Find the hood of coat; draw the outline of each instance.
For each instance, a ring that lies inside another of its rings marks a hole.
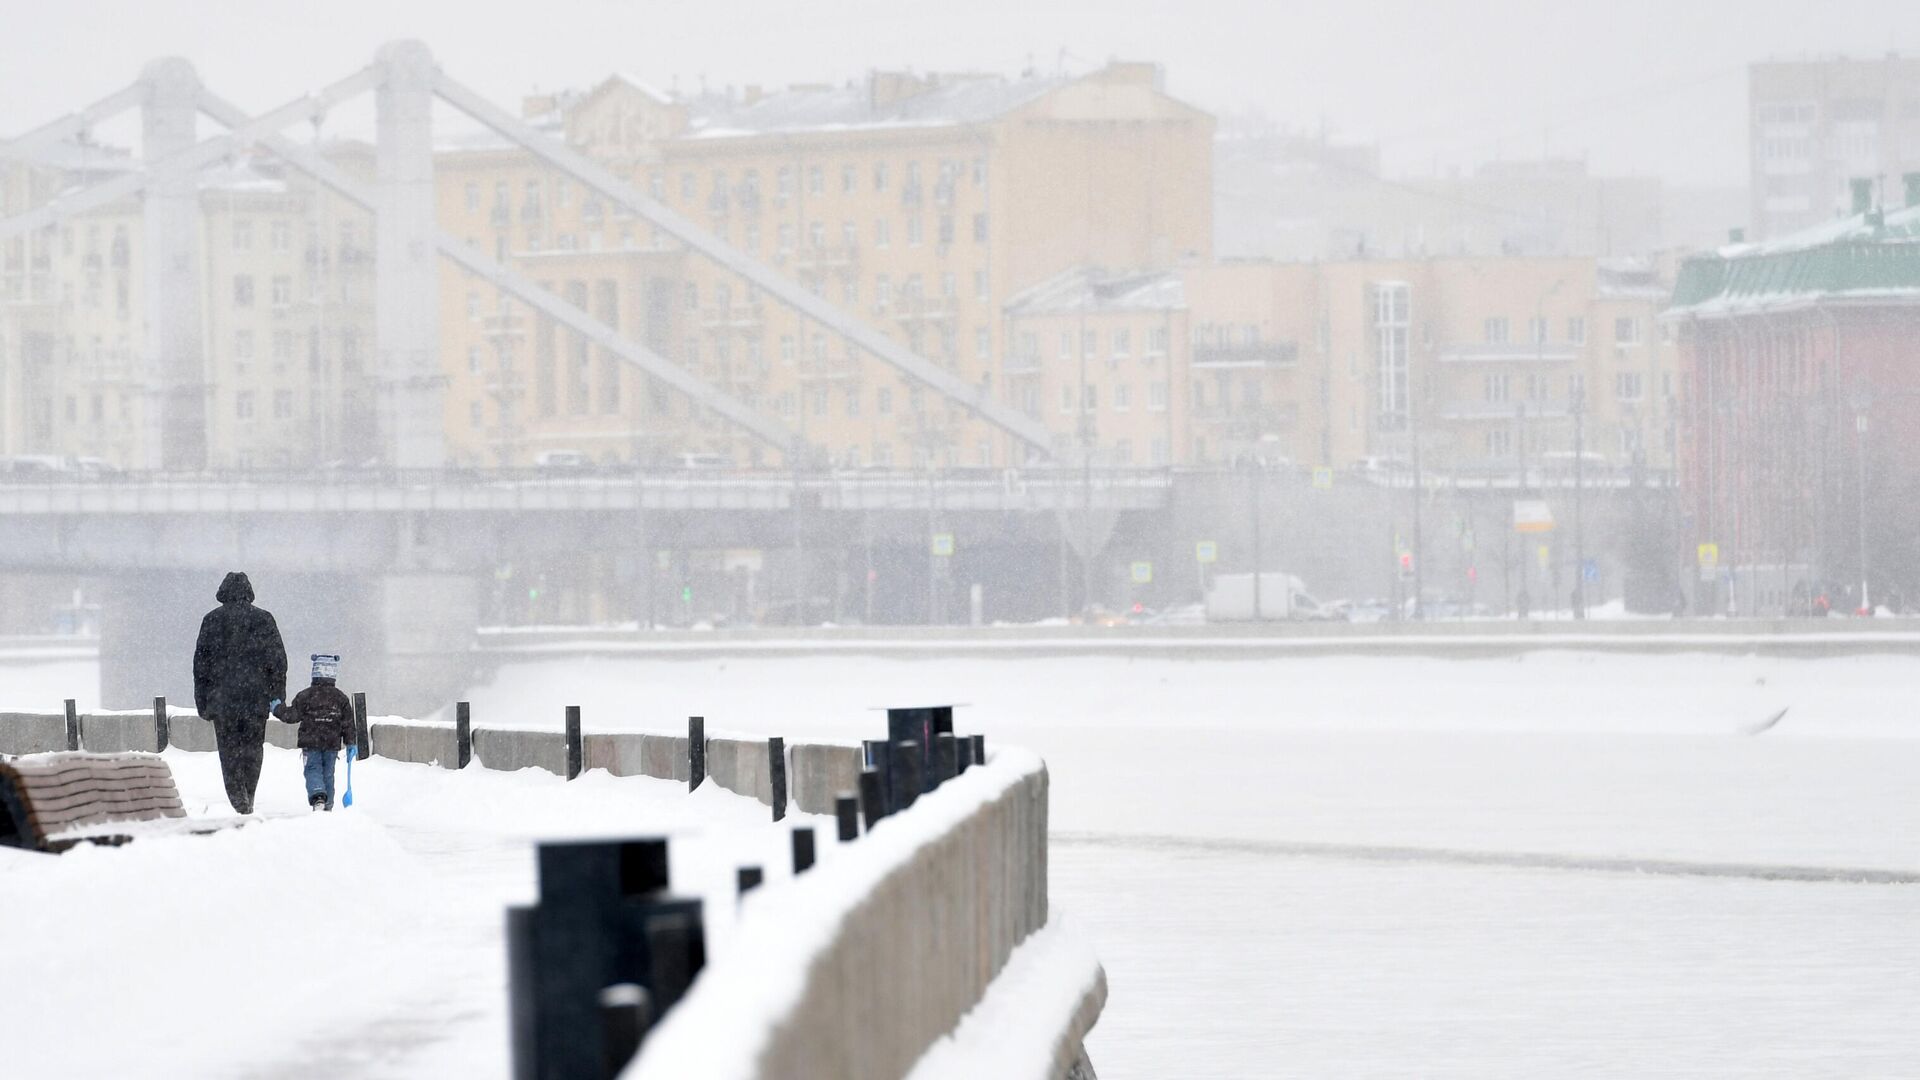
[[[236,602],[249,603],[256,598],[247,575],[242,572],[230,572],[225,576],[216,594],[216,599],[223,604]]]

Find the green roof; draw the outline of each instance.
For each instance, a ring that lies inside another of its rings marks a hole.
[[[1687,259],[1679,269],[1669,315],[1715,317],[1834,301],[1880,301],[1894,303],[1920,303],[1920,206],[1888,213],[1881,224],[1858,215],[1771,242],[1725,247],[1710,255]]]

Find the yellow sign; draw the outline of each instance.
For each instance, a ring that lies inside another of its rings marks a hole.
[[[1697,549],[1698,566],[1704,570],[1711,570],[1717,567],[1719,560],[1719,550],[1716,543],[1701,543]]]
[[[954,538],[952,533],[939,533],[932,536],[932,552],[935,556],[948,557],[952,556],[954,552]]]
[[[1201,564],[1211,564],[1217,562],[1217,542],[1210,540],[1196,541],[1195,549],[1197,562]]]
[[[1523,533],[1544,533],[1554,531],[1554,520],[1550,508],[1546,502],[1539,500],[1516,500],[1513,504],[1513,525],[1516,532]]]
[[[1140,585],[1150,584],[1152,580],[1152,563],[1148,561],[1135,561],[1130,564],[1130,577],[1133,584]]]
[[[1544,570],[1550,569],[1551,565],[1551,546],[1544,544],[1538,545],[1537,555],[1540,566]]]
[[[1330,490],[1334,485],[1335,472],[1331,466],[1318,466],[1313,469],[1312,484],[1313,488],[1321,490]]]

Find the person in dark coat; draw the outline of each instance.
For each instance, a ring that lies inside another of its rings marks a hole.
[[[331,811],[333,807],[335,766],[338,752],[355,741],[355,717],[351,701],[336,685],[340,656],[332,654],[312,654],[312,684],[297,695],[290,705],[277,708],[274,715],[284,722],[298,724],[297,745],[303,753],[303,768],[309,804],[315,810]]]
[[[254,593],[245,573],[228,573],[215,595],[221,606],[207,613],[201,624],[194,656],[194,695],[197,712],[213,723],[225,788],[235,812],[251,815],[261,767],[267,716],[286,696],[287,657],[276,621],[270,613],[253,605]]]

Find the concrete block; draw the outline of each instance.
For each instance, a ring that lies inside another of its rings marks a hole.
[[[405,762],[437,765],[451,769],[457,767],[457,739],[454,727],[429,724],[382,722],[369,725],[374,756]]]
[[[746,740],[709,738],[707,750],[708,777],[727,790],[756,799],[764,804],[771,805],[771,789],[767,743],[763,740]]]
[[[56,713],[42,714],[32,713],[0,712],[0,753],[16,756],[66,750],[65,722],[64,715]]]
[[[80,714],[81,747],[88,752],[105,753],[138,752],[155,752],[157,748],[157,735],[151,714]]]
[[[284,722],[269,716],[267,721],[266,744],[284,749],[297,749],[298,725]]]
[[[217,741],[212,723],[207,719],[194,715],[172,715],[169,721],[169,747],[192,752],[217,752]]]
[[[566,776],[566,747],[564,735],[558,731],[539,731],[496,729],[478,729],[473,732],[475,758],[482,766],[490,769],[510,771],[531,767],[541,768],[560,776]]]
[[[685,736],[646,735],[643,742],[642,755],[642,774],[654,778],[675,780],[685,782],[690,779],[690,764],[688,740]]]
[[[583,734],[584,769],[603,769],[616,776],[631,776],[644,775],[644,741],[648,737],[640,733]]]
[[[822,744],[796,744],[789,749],[790,772],[789,780],[793,801],[801,812],[831,815],[835,810],[835,798],[839,793],[856,791],[863,762],[863,751],[859,747]]]

